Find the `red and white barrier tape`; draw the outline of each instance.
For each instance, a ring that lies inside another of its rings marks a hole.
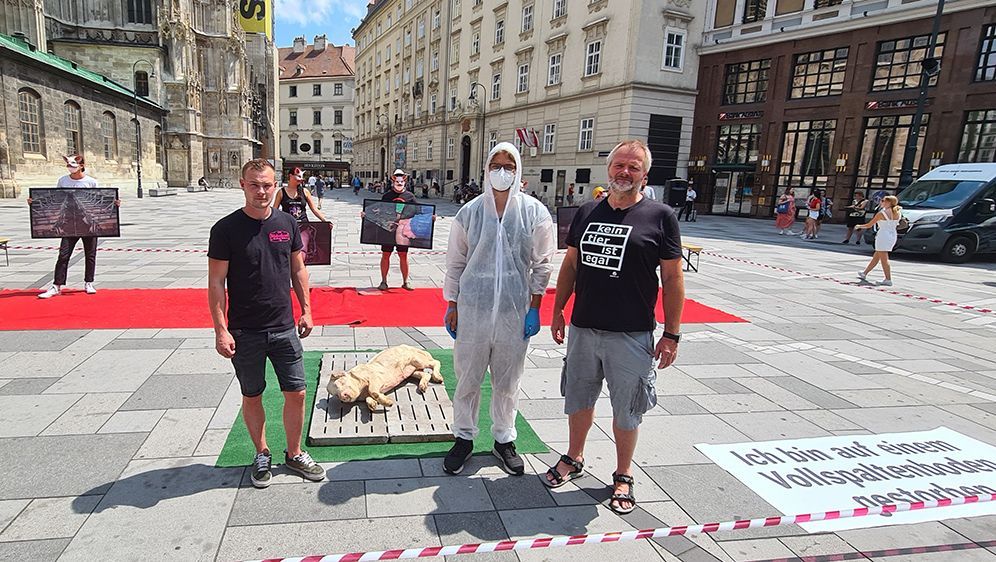
[[[475,544],[424,547],[370,552],[360,552],[344,554],[307,556],[294,558],[275,558],[256,562],[360,562],[403,559],[535,549],[640,540],[766,527],[774,527],[802,523],[879,515],[985,502],[996,501],[996,493],[958,498],[935,500],[842,510],[819,513],[772,517],[688,526],[676,526],[636,531],[614,532],[589,535],[546,537]]]
[[[983,313],[994,313],[996,310],[972,305],[965,305],[936,298],[898,291],[885,287],[879,287],[871,284],[866,285],[845,281],[829,276],[804,272],[745,259],[728,256],[710,251],[703,251],[702,253],[710,256],[732,261],[812,278],[830,281],[838,284],[859,287],[916,300],[938,304],[943,304],[951,307]]]
[[[98,251],[125,252],[162,253],[207,253],[207,249],[171,248],[128,248],[98,247]],[[382,253],[377,250],[363,251],[337,251],[333,250],[333,255],[379,255]],[[49,246],[10,246],[10,250],[59,250],[59,247]],[[413,250],[409,253],[420,255],[444,255],[446,251],[436,250]]]

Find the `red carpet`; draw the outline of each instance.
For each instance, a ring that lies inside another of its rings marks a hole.
[[[203,328],[212,326],[207,304],[207,289],[102,289],[95,295],[88,295],[80,291],[71,291],[45,301],[35,298],[39,291],[0,291],[0,330],[126,329],[131,328]],[[411,292],[396,288],[386,292],[348,288],[323,288],[311,289],[313,319],[316,325],[347,325],[371,327],[441,326],[445,306],[441,289],[418,289]],[[682,323],[712,323],[747,322],[741,318],[687,299],[682,317]],[[553,303],[552,288],[544,300],[541,316],[543,325],[550,325]],[[664,320],[659,301],[657,313],[658,320]]]

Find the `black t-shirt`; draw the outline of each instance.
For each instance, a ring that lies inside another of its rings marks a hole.
[[[657,326],[654,315],[659,287],[657,272],[660,261],[681,258],[681,242],[677,218],[672,207],[644,198],[626,210],[614,210],[606,199],[588,202],[580,207],[570,227],[567,244],[579,250],[579,261],[571,323],[576,326],[618,332],[651,331]]]
[[[399,203],[404,203],[413,204],[417,203],[415,196],[411,191],[405,190],[400,193],[389,187],[382,197],[382,201],[389,201]],[[417,209],[413,207],[409,207],[399,211],[401,218],[410,218],[416,214],[417,214]]]
[[[268,218],[261,221],[250,217],[240,209],[218,221],[211,229],[208,254],[210,258],[229,261],[227,280],[228,296],[228,321],[230,329],[246,329],[260,331],[281,331],[294,327],[294,321],[290,293],[291,280],[290,253],[302,250],[302,242],[298,224],[290,214],[274,209]]]

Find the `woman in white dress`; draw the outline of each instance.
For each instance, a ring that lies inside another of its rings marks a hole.
[[[860,281],[866,281],[867,276],[880,262],[884,273],[884,279],[876,284],[883,286],[892,286],[889,252],[894,248],[898,238],[897,229],[901,216],[901,209],[897,196],[887,196],[882,199],[882,207],[868,223],[856,226],[857,230],[869,229],[877,224],[879,228],[875,238],[875,249],[873,257],[865,269],[857,274]]]

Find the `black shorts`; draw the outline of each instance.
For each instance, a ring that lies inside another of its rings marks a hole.
[[[394,246],[396,245],[381,245],[381,251],[385,253],[392,253],[396,249],[399,254],[405,254],[408,252],[409,246],[400,245]]]
[[[303,365],[303,349],[295,326],[287,330],[275,332],[265,332],[237,329],[229,330],[235,340],[236,351],[232,361],[241,390],[242,395],[246,397],[255,397],[261,395],[265,389],[265,372],[266,360],[269,359],[274,368],[282,392],[297,392],[305,389],[305,375]]]

